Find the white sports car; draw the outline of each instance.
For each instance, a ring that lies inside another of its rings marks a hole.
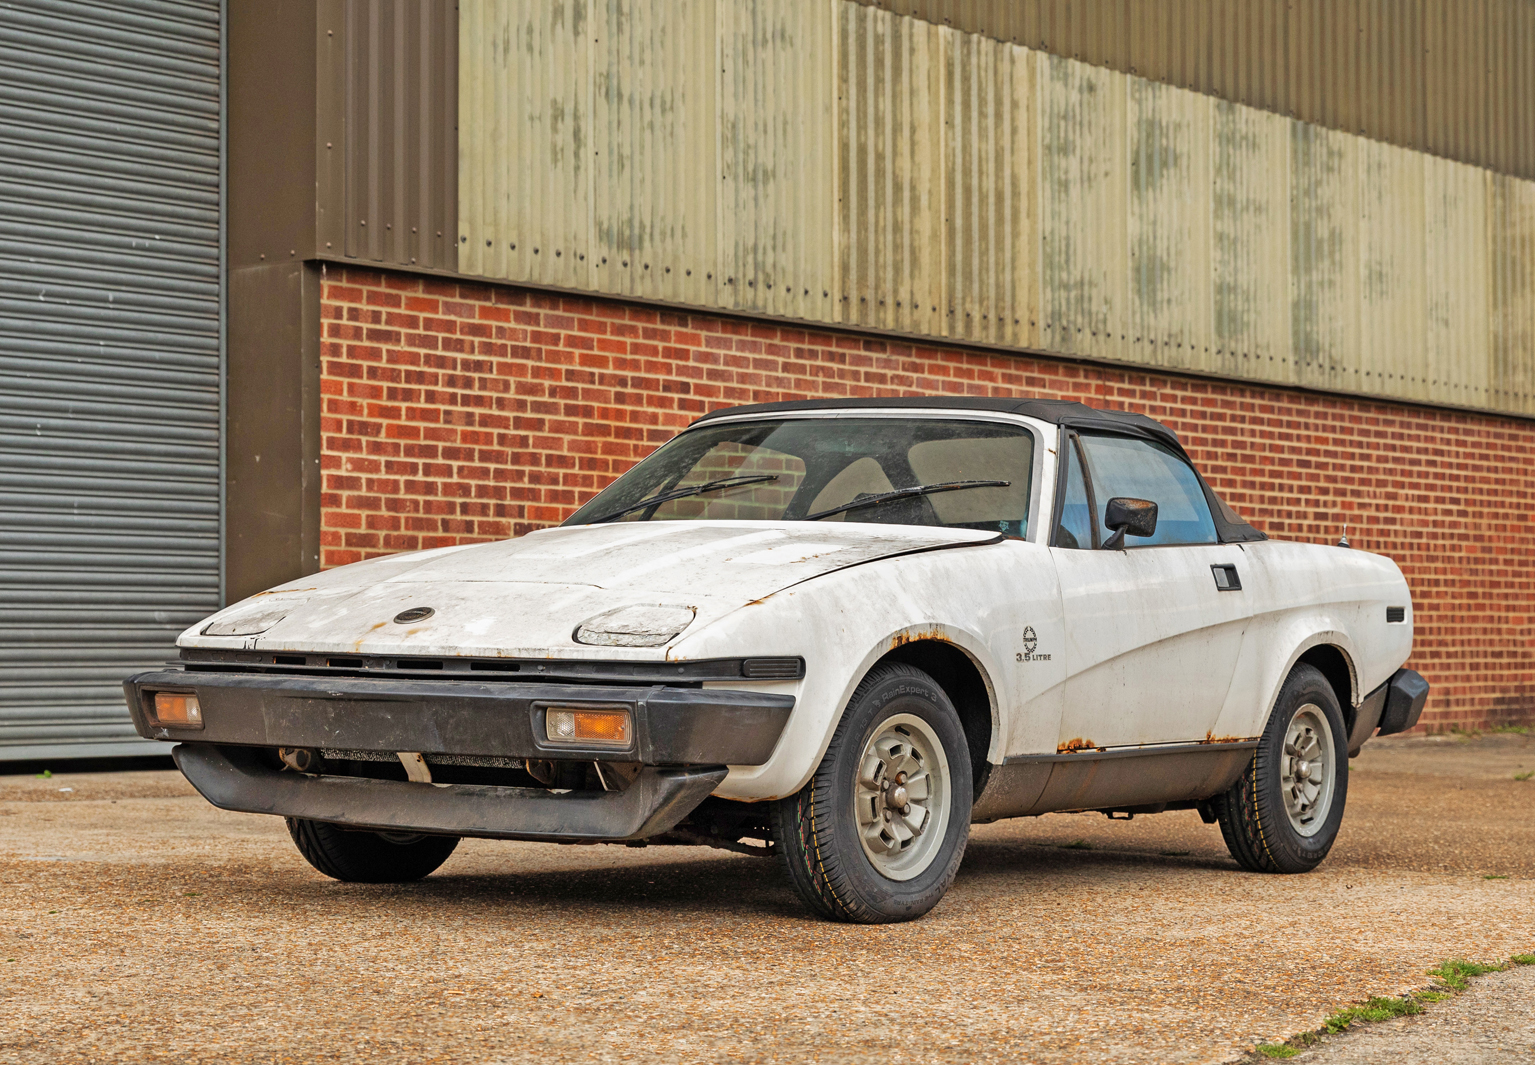
[[[463,836],[547,841],[700,844],[781,857],[800,896],[822,916],[863,923],[913,919],[934,906],[954,879],[973,823],[1066,810],[1124,815],[1191,808],[1220,825],[1235,860],[1252,871],[1306,872],[1329,853],[1345,809],[1347,758],[1372,734],[1410,729],[1423,708],[1428,684],[1405,668],[1413,636],[1409,588],[1392,560],[1357,550],[1268,540],[1213,494],[1170,430],[1147,417],[1051,400],[926,398],[810,401],[733,408],[707,415],[642,461],[561,525],[512,540],[379,558],[296,580],[228,607],[180,637],[182,667],[138,675],[124,686],[140,734],[170,742],[184,775],[217,807],[283,816],[301,853],[322,873],[349,881],[408,881],[436,870]]]

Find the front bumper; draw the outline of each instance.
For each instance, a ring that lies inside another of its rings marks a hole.
[[[717,689],[506,682],[409,677],[369,678],[168,669],[136,675],[125,682],[125,695],[140,736],[181,743],[173,752],[185,776],[211,803],[222,808],[326,821],[370,829],[540,840],[638,839],[668,831],[709,795],[726,776],[728,766],[760,765],[769,759],[794,707],[793,696]],[[372,753],[392,760],[399,751],[421,753],[427,762],[468,758],[639,763],[639,773],[622,791],[568,792],[484,784],[434,784],[279,770],[269,754],[276,747],[309,748],[352,760]],[[592,747],[548,742],[543,717],[550,706],[627,708],[634,724],[625,747]],[[152,716],[156,692],[195,693],[202,710],[202,729],[161,727]]]
[[[794,705],[793,696],[746,691],[652,686],[610,686],[408,678],[352,678],[168,669],[136,675],[125,682],[125,694],[138,733],[145,738],[200,743],[476,756],[531,759],[596,760],[665,765],[760,765],[768,760]],[[551,743],[545,738],[544,713],[547,706],[629,708],[635,724],[630,745],[614,748]],[[205,725],[202,729],[165,728],[154,723],[151,713],[153,693],[163,691],[196,693]]]
[[[218,808],[345,824],[354,828],[489,838],[558,841],[637,840],[664,833],[676,825],[714,790],[727,774],[726,767],[647,768],[622,792],[573,792],[558,794],[539,789],[460,784],[444,786],[367,778],[300,774],[272,769],[246,748],[184,743],[172,749],[179,769],[204,797]]]

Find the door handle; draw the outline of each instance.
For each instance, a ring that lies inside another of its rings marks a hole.
[[[1220,591],[1235,591],[1242,590],[1242,585],[1235,564],[1215,564],[1211,566],[1216,587]]]

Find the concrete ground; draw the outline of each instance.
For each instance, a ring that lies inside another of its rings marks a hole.
[[[1418,1015],[1364,1026],[1295,1057],[1296,1065],[1380,1065],[1383,1061],[1399,1065],[1482,1065],[1535,1062],[1535,966],[1522,966],[1480,978],[1467,993]]]
[[[695,848],[568,847],[469,841],[428,881],[404,886],[340,885],[301,861],[279,820],[214,811],[173,772],[0,777],[0,1062],[563,1061],[1219,1062],[1241,1059],[1254,1044],[1313,1029],[1338,1006],[1427,985],[1426,968],[1450,956],[1492,962],[1535,950],[1535,781],[1513,777],[1535,767],[1531,737],[1492,736],[1473,741],[1376,740],[1354,764],[1344,830],[1331,858],[1314,874],[1289,878],[1242,873],[1227,856],[1217,829],[1184,812],[1111,823],[1098,815],[1059,815],[978,827],[954,891],[926,920],[900,926],[844,927],[808,918],[773,863]],[[1437,1061],[1501,1061],[1495,1042],[1456,1056],[1515,1012],[1535,1009],[1531,979],[1514,973],[1391,1030],[1427,1035]],[[1306,1058],[1331,1061],[1366,1039],[1397,1039],[1386,1027],[1332,1041]]]

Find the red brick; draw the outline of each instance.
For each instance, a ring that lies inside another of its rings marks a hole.
[[[1170,424],[1226,500],[1275,538],[1333,543],[1346,521],[1353,546],[1394,557],[1413,587],[1417,629],[1414,663],[1435,686],[1422,727],[1439,730],[1535,718],[1535,536],[1527,517],[1535,491],[1535,425],[1508,418],[1004,353],[973,351],[626,305],[622,300],[575,298],[349,267],[330,268],[324,289],[322,562],[330,567],[382,554],[519,535],[558,522],[696,416],[724,405],[818,396],[921,394],[1039,396],[1142,411]]]

